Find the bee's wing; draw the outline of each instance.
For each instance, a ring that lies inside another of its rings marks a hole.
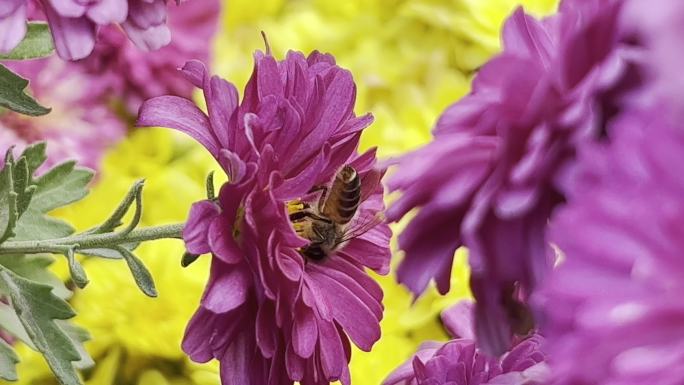
[[[353,223],[345,229],[343,237],[336,243],[340,244],[346,242],[350,240],[361,236],[375,227],[384,221],[384,216],[380,211],[373,216],[366,216]]]

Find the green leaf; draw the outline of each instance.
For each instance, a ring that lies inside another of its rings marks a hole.
[[[14,190],[17,194],[17,200],[16,205],[18,219],[25,212],[29,205],[34,192],[36,191],[37,186],[31,184],[32,182],[32,177],[29,173],[29,168],[27,160],[25,157],[20,157],[13,168],[13,174]]]
[[[75,314],[68,303],[53,294],[50,286],[37,283],[18,276],[9,270],[2,268],[0,272],[0,278],[9,289],[12,305],[21,322],[36,348],[43,354],[54,374],[62,385],[81,385],[80,380],[72,362],[77,362],[81,360],[81,356],[71,339],[55,321],[72,318]]]
[[[107,248],[96,248],[92,249],[79,249],[78,252],[80,254],[93,257],[98,257],[108,259],[122,259],[125,257],[118,251],[113,249]],[[120,246],[131,252],[136,249],[140,244],[136,242],[132,243],[123,244]]]
[[[16,274],[29,280],[48,285],[52,287],[54,294],[63,299],[67,299],[71,297],[71,291],[67,289],[62,280],[50,271],[49,267],[55,260],[51,255],[39,254],[37,255],[0,255],[0,266],[7,268]],[[0,293],[3,293],[3,286],[0,280]],[[5,288],[4,294],[9,295]]]
[[[93,360],[85,349],[83,343],[91,339],[89,333],[84,329],[66,321],[56,320],[56,322],[59,326],[69,337],[78,351],[81,358],[80,361],[74,362],[74,366],[78,369],[86,369],[92,367],[94,364]],[[15,312],[11,306],[0,302],[0,326],[6,331],[16,338],[23,342],[30,348],[37,351],[38,350],[33,343]]]
[[[14,235],[13,231],[16,225],[17,218],[18,214],[17,209],[17,194],[14,190],[13,172],[14,164],[10,150],[7,154],[5,164],[0,174],[0,244]]]
[[[26,115],[35,116],[45,115],[51,111],[51,109],[41,106],[31,97],[23,91],[28,85],[28,81],[15,74],[4,66],[0,64],[0,107],[4,107],[16,112]]]
[[[20,158],[26,158],[29,169],[29,175],[33,175],[38,168],[47,160],[46,149],[47,145],[46,142],[38,142],[33,144],[26,147],[20,156]]]
[[[54,51],[54,46],[51,34],[48,25],[45,23],[29,23],[26,35],[19,45],[8,54],[0,55],[0,60],[23,60],[40,58],[50,56]]]
[[[14,381],[18,380],[15,367],[19,361],[18,357],[11,347],[4,340],[0,339],[0,378],[9,381]]]
[[[86,350],[82,343],[89,341],[92,338],[87,330],[66,321],[56,321],[69,337],[74,344],[81,358],[78,362],[74,362],[74,366],[78,369],[87,369],[93,366],[94,362],[92,358]]]
[[[20,321],[14,310],[10,305],[0,302],[0,326],[6,331],[16,338],[23,342],[33,350],[37,350]]]
[[[197,254],[193,254],[186,251],[183,255],[181,261],[181,266],[183,267],[187,267],[194,262],[201,256]]]
[[[37,240],[63,238],[73,233],[75,229],[65,221],[58,219],[44,216],[40,213],[30,209],[28,209],[23,216],[15,229],[16,235],[12,240]]]
[[[213,169],[207,176],[206,181],[206,185],[207,199],[211,200],[215,199],[214,175],[214,173]]]
[[[157,297],[157,293],[153,279],[151,274],[141,261],[131,252],[123,247],[117,246],[115,249],[124,257],[134,278],[136,283],[143,293],[150,297]]]
[[[141,214],[142,191],[144,184],[144,180],[138,180],[133,184],[124,198],[109,218],[100,225],[88,231],[88,233],[104,233],[113,231],[122,224],[123,218],[129,210],[131,206],[135,201],[136,205],[136,211],[132,223],[128,228],[131,230],[136,227],[139,222]]]
[[[75,284],[80,288],[84,288],[89,282],[86,274],[82,266],[76,258],[73,248],[69,248],[66,252],[70,274]]]
[[[75,167],[75,162],[71,161],[58,165],[39,178],[34,181],[37,186],[27,209],[18,221],[15,230],[16,235],[11,240],[39,240],[65,237],[72,234],[74,230],[67,222],[44,215],[50,211],[77,201],[88,194],[87,186],[94,174],[92,170]]]
[[[38,187],[31,203],[31,207],[44,213],[77,201],[83,198],[88,193],[87,186],[94,174],[92,170],[81,168],[77,168],[75,161],[68,161],[53,168],[35,181]]]

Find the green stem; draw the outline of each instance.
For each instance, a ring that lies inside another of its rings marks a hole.
[[[150,227],[119,232],[99,234],[88,233],[78,234],[63,238],[34,241],[10,241],[0,244],[0,254],[26,254],[49,253],[61,253],[65,247],[72,248],[76,251],[82,249],[111,248],[115,246],[126,244],[166,238],[173,238],[178,239],[182,238],[183,223],[174,224]]]

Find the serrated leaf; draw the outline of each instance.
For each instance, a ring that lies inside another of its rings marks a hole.
[[[56,321],[69,337],[74,344],[81,358],[78,362],[74,362],[74,366],[78,369],[87,369],[93,366],[94,362],[92,358],[86,350],[83,344],[91,339],[90,333],[85,329],[66,321]]]
[[[81,357],[72,340],[55,321],[72,318],[75,314],[68,303],[53,294],[50,286],[37,283],[21,277],[6,269],[2,268],[0,272],[0,278],[9,289],[10,293],[11,303],[21,322],[36,348],[42,353],[61,385],[79,385],[82,384],[72,363],[80,361]]]
[[[72,234],[74,230],[67,222],[44,215],[50,211],[82,199],[88,194],[87,186],[94,174],[91,170],[75,167],[75,161],[63,163],[55,167],[33,182],[38,186],[32,196],[31,201],[27,209],[18,221],[15,230],[15,235],[11,240],[39,240],[65,237]]]
[[[43,254],[41,255],[0,255],[0,266],[7,268],[16,274],[30,280],[51,286],[54,294],[63,299],[67,299],[71,297],[71,291],[67,289],[62,280],[50,271],[49,267],[55,260],[52,256]],[[3,292],[4,285],[0,281],[0,293]],[[10,293],[4,292],[5,296]]]
[[[37,212],[29,207],[20,220],[15,228],[16,235],[11,240],[37,240],[63,238],[74,233],[74,228],[66,222],[62,220],[45,216],[43,213]]]
[[[90,340],[90,334],[84,329],[66,321],[57,320],[56,322],[59,326],[69,337],[78,351],[81,358],[80,361],[74,362],[74,366],[78,369],[88,369],[94,365],[93,360],[85,349],[83,343]],[[18,317],[10,305],[0,302],[0,327],[10,334],[24,343],[30,348],[36,351],[38,350],[31,340]]]
[[[148,269],[144,265],[133,253],[122,247],[117,247],[116,250],[122,254],[127,263],[136,283],[143,293],[150,297],[155,297],[158,295],[156,289],[152,276]]]
[[[0,55],[0,60],[23,60],[40,58],[50,56],[54,51],[54,46],[49,27],[46,23],[29,23],[27,27],[27,32],[24,38],[17,47],[7,54]]]
[[[19,361],[18,357],[12,348],[5,341],[0,338],[0,378],[9,381],[17,381],[16,365]]]
[[[29,175],[33,175],[36,171],[47,159],[46,149],[47,145],[46,142],[37,142],[26,147],[20,156],[20,158],[26,158],[29,169]]]
[[[49,113],[52,109],[44,107],[37,103],[34,99],[24,92],[25,89],[28,85],[28,81],[15,74],[4,66],[0,64],[0,107],[4,107],[16,112],[26,115],[33,116],[40,116]]]
[[[93,177],[95,173],[91,170],[77,167],[75,161],[68,161],[53,168],[35,181],[38,187],[32,200],[31,207],[41,212],[45,213],[49,211],[77,201],[86,196],[88,192],[86,187]]]

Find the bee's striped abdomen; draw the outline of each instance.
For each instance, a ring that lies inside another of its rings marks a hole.
[[[337,175],[329,192],[322,209],[324,215],[341,225],[347,224],[354,216],[360,203],[361,193],[361,184],[359,176],[355,169],[350,166],[345,166]]]

